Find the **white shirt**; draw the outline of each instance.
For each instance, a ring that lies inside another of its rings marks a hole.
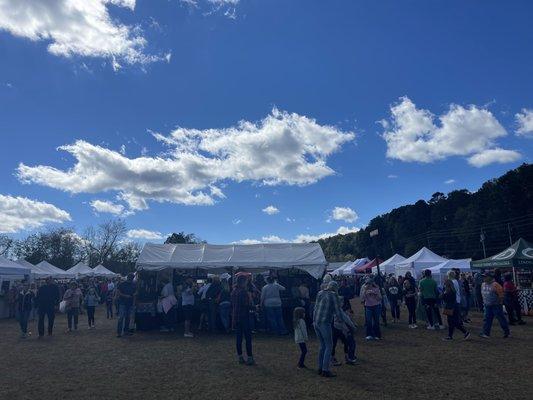
[[[210,288],[211,284],[212,283],[207,283],[199,289],[198,294],[199,295],[200,295],[201,300],[205,300],[206,298],[206,294],[208,289]]]
[[[261,304],[265,307],[280,307],[282,304],[280,296],[280,291],[284,291],[286,288],[276,282],[266,285],[262,288],[261,297]]]
[[[165,284],[161,292],[161,297],[167,297],[173,295],[174,293],[173,285],[169,282],[170,283]]]
[[[461,303],[461,293],[459,283],[457,280],[458,279],[453,279],[452,282],[453,283],[456,294],[456,303],[459,304]]]

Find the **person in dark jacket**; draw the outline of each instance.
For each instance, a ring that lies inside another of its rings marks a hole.
[[[221,287],[220,278],[217,276],[213,276],[210,287],[206,290],[206,296],[208,308],[208,328],[210,332],[215,332],[216,328],[217,302],[216,301],[222,289]]]
[[[460,309],[459,305],[456,300],[456,293],[453,284],[451,280],[446,280],[444,284],[444,292],[442,295],[442,299],[444,303],[444,312],[447,316],[448,332],[448,336],[442,339],[446,341],[453,340],[453,334],[455,327],[464,334],[464,339],[466,340],[470,338],[470,334],[464,327],[462,321]]]
[[[18,295],[18,300],[17,302],[18,306],[19,318],[19,322],[21,330],[21,338],[26,338],[28,334],[28,328],[27,330],[28,321],[31,312],[34,305],[34,301],[35,297],[34,293],[29,289],[29,285],[25,282],[22,288]]]
[[[509,320],[509,325],[516,325],[517,323],[520,325],[524,325],[525,323],[522,318],[521,311],[521,307],[518,296],[518,291],[513,281],[513,278],[511,274],[506,274],[504,277],[504,283],[503,287],[504,291],[504,304],[508,314]]]
[[[231,294],[232,310],[233,308],[232,318],[233,326],[236,332],[236,347],[239,364],[255,365],[252,350],[252,338],[249,313],[253,305],[250,292],[247,289],[247,277],[241,274],[237,279],[237,285]],[[246,343],[247,362],[243,357],[242,347],[243,335]]]
[[[38,312],[38,334],[41,339],[44,335],[44,318],[47,317],[48,323],[47,331],[49,336],[52,335],[55,316],[55,308],[60,299],[59,291],[58,287],[51,278],[47,278],[46,283],[38,289],[36,301]]]

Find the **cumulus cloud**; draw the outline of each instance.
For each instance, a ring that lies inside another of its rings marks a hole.
[[[419,109],[408,97],[402,97],[399,102],[391,107],[391,117],[387,124],[383,124],[385,130],[383,137],[387,145],[387,157],[407,162],[419,162],[428,163],[445,159],[451,156],[469,156],[474,157],[492,149],[496,149],[496,139],[506,136],[507,132],[490,111],[473,105],[466,108],[459,105],[452,104],[447,112],[438,117],[438,124],[435,123],[435,117],[429,110]]]
[[[77,56],[103,58],[111,60],[114,69],[119,69],[122,62],[129,64],[144,64],[160,60],[165,57],[150,55],[145,53],[146,41],[138,27],[121,24],[115,17],[110,15],[109,9],[111,5],[134,11],[136,0],[20,0],[16,1],[8,0],[0,0],[0,30],[4,30],[15,36],[24,38],[34,41],[44,41],[48,43],[48,51],[54,55],[66,57]]]
[[[533,109],[524,109],[519,113],[515,114],[516,121],[518,126],[516,132],[519,135],[530,137],[533,137]]]
[[[335,220],[341,221],[350,222],[350,223],[355,221],[359,218],[358,217],[357,213],[352,209],[348,207],[335,207],[332,212],[329,218],[328,217],[328,222],[332,222],[330,221]]]
[[[503,164],[508,163],[514,162],[520,160],[522,156],[519,152],[513,150],[509,150],[498,148],[488,149],[472,156],[468,160],[469,164],[475,167],[479,168],[495,163]]]
[[[270,205],[263,209],[262,210],[263,212],[269,215],[279,214],[279,210],[277,207]]]
[[[353,132],[344,132],[332,126],[321,125],[311,118],[275,110],[259,123],[241,121],[236,127],[201,130],[178,128],[166,136],[155,132],[154,137],[170,149],[164,156],[129,158],[115,151],[80,140],[58,148],[71,154],[77,161],[70,169],[64,170],[44,165],[35,166],[19,165],[17,175],[22,182],[39,184],[72,193],[93,193],[116,191],[132,210],[148,209],[148,201],[170,202],[191,205],[210,205],[224,196],[221,188],[226,181],[242,182],[247,181],[268,185],[310,185],[334,173],[326,162],[329,156],[340,149],[343,144],[354,139]]]
[[[0,195],[0,233],[15,233],[22,230],[37,228],[42,226],[46,223],[59,223],[72,220],[69,213],[51,204],[30,199],[23,197],[15,197],[7,195]]]
[[[452,184],[456,182],[456,180],[454,179],[449,179],[444,182],[444,183],[450,185],[448,184]]]
[[[234,243],[243,244],[249,244],[272,243],[302,243],[315,242],[319,240],[338,235],[343,235],[356,232],[360,229],[352,226],[353,227],[340,226],[336,232],[324,233],[315,235],[309,234],[300,234],[291,240],[285,239],[280,237],[276,235],[264,236],[260,239],[244,239]]]
[[[133,229],[127,231],[127,237],[131,239],[144,240],[162,240],[163,236],[160,232],[147,230],[145,229]]]
[[[101,213],[108,213],[112,214],[117,215],[124,213],[125,209],[123,205],[114,203],[110,201],[104,200],[93,200],[90,204],[94,211]]]

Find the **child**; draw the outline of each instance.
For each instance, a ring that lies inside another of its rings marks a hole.
[[[300,356],[298,364],[298,368],[306,368],[304,363],[307,352],[307,348],[306,343],[308,340],[308,336],[307,329],[305,321],[305,309],[302,307],[295,307],[293,314],[293,321],[294,335],[295,341],[298,345],[300,349]]]
[[[95,308],[98,304],[100,300],[96,292],[94,287],[90,287],[85,297],[85,305],[87,310],[88,326],[89,329],[95,329],[95,322],[94,318],[95,314]]]
[[[333,351],[336,346],[337,339],[339,339],[343,342],[344,348],[345,357],[345,361],[347,365],[354,365],[357,359],[355,355],[356,345],[354,337],[356,326],[349,316],[345,312],[341,310],[342,319],[340,319],[336,316],[334,317],[333,332],[334,340]],[[336,361],[333,353],[332,360]],[[340,366],[340,363],[336,364]]]

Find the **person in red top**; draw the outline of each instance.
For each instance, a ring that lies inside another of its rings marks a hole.
[[[522,320],[521,311],[521,307],[518,298],[518,291],[512,279],[512,275],[507,273],[504,277],[504,282],[503,286],[504,292],[504,304],[506,308],[508,314],[509,320],[510,325],[516,325],[516,323],[523,326],[526,322]]]

